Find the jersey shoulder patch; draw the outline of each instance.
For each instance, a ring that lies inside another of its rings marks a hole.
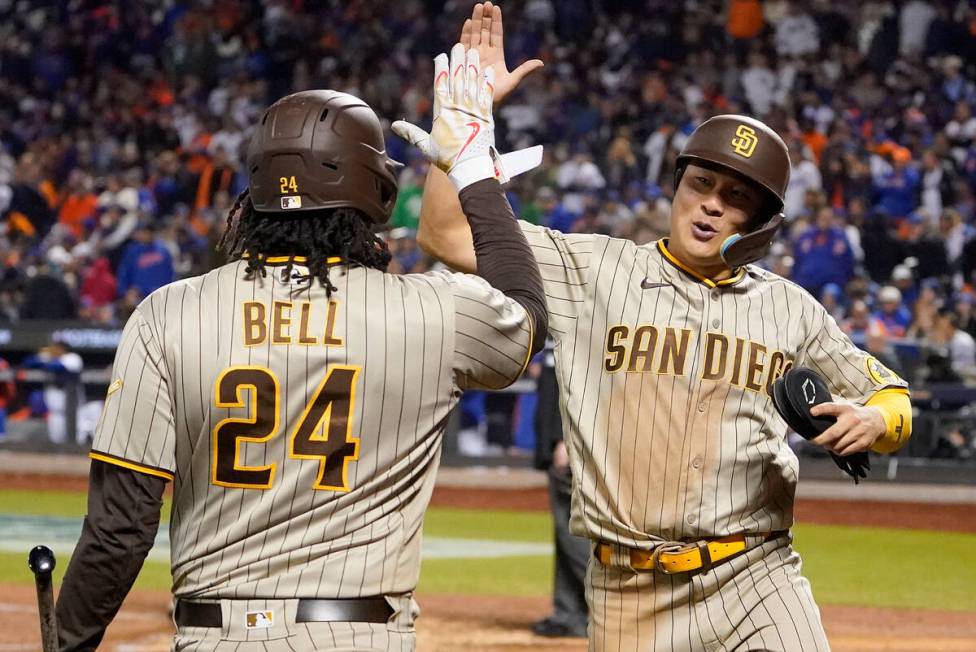
[[[877,385],[882,386],[897,384],[902,384],[907,385],[906,381],[880,362],[877,358],[872,357],[868,357],[865,362],[868,375]]]

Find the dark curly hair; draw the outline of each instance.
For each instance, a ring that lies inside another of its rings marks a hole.
[[[255,211],[246,188],[237,198],[227,217],[227,227],[217,246],[231,259],[246,258],[248,279],[257,274],[266,275],[265,260],[273,256],[288,256],[289,260],[282,273],[285,278],[289,276],[296,257],[304,257],[309,271],[309,284],[314,277],[325,287],[329,297],[336,288],[329,279],[329,257],[339,257],[345,263],[386,271],[391,258],[387,244],[374,233],[366,217],[354,208],[322,209],[287,215]]]

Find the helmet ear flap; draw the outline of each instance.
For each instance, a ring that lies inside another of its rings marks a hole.
[[[765,224],[757,230],[743,235],[737,233],[730,236],[721,244],[720,254],[724,262],[732,269],[755,262],[766,256],[778,229],[785,218],[783,213],[777,213]]]
[[[727,250],[743,237],[741,233],[734,233],[725,239],[720,248],[720,254],[724,261]]]
[[[673,194],[676,194],[681,179],[687,167],[687,160],[679,160],[676,166],[674,174],[674,181]]]

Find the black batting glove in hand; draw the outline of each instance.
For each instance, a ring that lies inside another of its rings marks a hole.
[[[793,368],[773,383],[772,388],[774,407],[790,428],[807,440],[813,440],[829,429],[837,423],[837,417],[831,415],[813,416],[810,411],[814,406],[832,401],[832,397],[823,379],[814,371],[804,368]],[[840,469],[852,477],[857,485],[861,478],[866,478],[870,465],[867,451],[863,450],[846,455],[840,455],[830,450],[831,458]]]

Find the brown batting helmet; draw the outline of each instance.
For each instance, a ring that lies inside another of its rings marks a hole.
[[[397,182],[395,171],[400,164],[387,157],[382,129],[376,115],[365,102],[349,94],[328,90],[313,90],[292,94],[277,101],[264,114],[250,142],[247,157],[250,198],[256,211],[274,213],[286,213],[344,207],[357,208],[374,223],[379,224],[389,220],[397,195]]]
[[[768,199],[764,204],[758,225],[748,234],[737,234],[728,238],[721,248],[722,258],[733,268],[758,260],[765,256],[779,226],[784,218],[782,213],[790,172],[790,160],[787,146],[775,131],[760,121],[741,115],[727,114],[713,117],[705,121],[692,133],[677,159],[675,188],[689,163],[716,164],[734,171],[760,185],[766,192]]]

